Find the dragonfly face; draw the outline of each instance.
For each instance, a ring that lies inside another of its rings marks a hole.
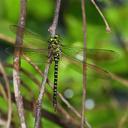
[[[54,61],[60,58],[62,52],[61,48],[61,44],[59,38],[58,34],[57,36],[56,34],[55,36],[50,38],[48,42],[49,43],[48,46],[48,58],[49,58],[53,61],[54,59]]]

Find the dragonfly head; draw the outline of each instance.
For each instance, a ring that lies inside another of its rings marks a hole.
[[[55,39],[59,39],[60,36],[56,34],[54,37]]]
[[[49,49],[49,53],[50,53],[55,57],[56,57],[60,56],[61,52],[61,46],[59,36],[56,34],[55,36],[51,37],[50,38],[48,42],[49,42],[48,49]]]
[[[55,34],[57,35],[54,35],[52,38],[51,36],[48,42],[50,43],[51,42],[59,42],[60,41],[59,36],[60,35]]]
[[[57,35],[55,35],[52,37],[50,37],[50,39],[48,41],[50,45],[60,45],[60,40],[59,35],[55,34]]]

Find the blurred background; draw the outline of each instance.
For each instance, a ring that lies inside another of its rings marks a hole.
[[[98,55],[98,50],[101,55],[104,50],[106,54],[103,56],[110,56],[111,60],[101,57],[92,60],[88,59],[90,63],[94,63],[108,72],[111,73],[111,76],[105,74],[104,72],[100,73],[94,70],[92,65],[88,70],[87,83],[87,94],[85,104],[86,112],[85,114],[88,121],[92,127],[97,128],[128,128],[128,55],[128,35],[127,37],[128,29],[128,0],[96,0],[97,4],[102,11],[108,22],[111,28],[111,33],[106,32],[104,23],[101,17],[94,6],[90,1],[86,1],[87,29],[87,47],[90,49],[96,49]],[[74,53],[73,48],[82,47],[83,45],[82,19],[81,10],[81,4],[79,0],[63,0],[61,6],[59,21],[59,24],[57,29],[57,33],[61,36],[63,45],[68,45],[66,52],[73,58]],[[0,0],[0,60],[2,63],[8,77],[12,94],[13,94],[12,69],[12,58],[13,52],[5,52],[8,48],[13,46],[13,43],[15,39],[15,34],[10,27],[11,25],[18,24],[20,2],[16,0]],[[29,46],[42,48],[47,47],[47,41],[49,37],[48,29],[52,22],[54,14],[55,4],[55,0],[28,0],[27,7],[27,15],[26,28],[30,29],[31,31],[40,35],[39,37],[35,35],[30,35],[30,39],[33,44],[29,43]],[[59,80],[58,89],[59,91],[71,105],[75,107],[78,112],[81,112],[82,86],[82,63],[80,64],[77,60],[78,65],[73,63],[70,59],[62,58],[59,65]],[[33,128],[34,121],[33,112],[35,103],[39,93],[39,88],[42,78],[34,69],[30,64],[23,60],[21,65],[22,69],[21,76],[22,83],[21,90],[23,96],[25,100],[29,101],[33,105],[29,109],[25,108],[26,116],[26,121],[29,128]],[[7,101],[5,97],[6,93],[5,84],[2,73],[0,70],[0,118],[6,121],[8,108]],[[61,119],[63,116],[63,114],[55,113],[52,104],[52,90],[47,84],[46,94],[44,97],[44,103],[43,108],[49,112],[56,114]],[[42,120],[44,127],[60,128],[66,127],[54,122],[52,119],[45,118]],[[15,104],[13,104],[12,125],[13,128],[18,128],[19,126],[18,116]],[[80,120],[76,116],[62,101],[58,96],[58,101],[61,105],[63,109],[69,113],[79,124]],[[40,68],[43,71],[46,64],[43,57],[43,50],[40,55],[36,54],[34,56],[34,61],[37,61],[41,63]],[[54,69],[52,64],[49,73],[49,80],[53,83],[53,77]],[[27,36],[25,36],[25,40],[27,40]],[[40,36],[41,37],[42,43],[40,40]],[[91,52],[96,50],[89,51]]]

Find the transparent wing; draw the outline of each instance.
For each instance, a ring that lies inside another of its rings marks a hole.
[[[99,63],[99,62],[103,63],[102,62],[108,63],[112,62],[118,58],[119,57],[117,53],[115,51],[103,49],[86,49],[87,58],[87,62],[89,58],[90,59],[94,60],[95,63],[96,61],[96,65],[94,64],[92,64],[86,63],[87,68],[87,72],[88,70],[94,73],[94,76],[99,78],[106,79],[111,78],[110,72],[103,68],[101,66]],[[62,51],[63,49],[63,56],[68,59],[69,62],[70,60],[70,64],[71,62],[76,69],[77,66],[77,70],[81,70],[82,71],[83,55],[83,48],[79,47],[71,47],[63,46]],[[99,64],[99,66],[97,65],[98,64]]]
[[[23,50],[22,50],[24,55],[25,55],[31,59],[31,61],[38,65],[42,65],[43,63],[47,63],[48,61],[48,50],[46,49],[37,49],[27,48],[23,48]]]
[[[42,36],[30,30],[25,28],[24,35],[23,43],[24,47],[35,48],[47,48],[48,46],[48,45],[47,41],[43,41],[42,37],[40,37]],[[17,25],[11,25],[10,28],[11,31],[16,34],[17,31],[19,26]]]
[[[86,70],[87,74],[88,77],[89,73],[88,75],[89,72],[93,73],[93,76],[92,74],[90,75],[97,78],[106,79],[110,79],[111,77],[111,76],[110,72],[103,68],[94,64],[87,63],[84,65],[88,66],[86,67],[87,71]],[[82,61],[78,61],[80,60],[76,61],[76,59],[69,57],[71,56],[65,56],[64,54],[63,58],[67,60],[71,66],[73,68],[77,71],[81,73],[82,71],[82,69],[83,65],[81,64],[83,64]]]
[[[25,40],[27,43],[27,48],[25,47],[22,48],[23,53],[29,57],[32,61],[38,64],[42,64],[43,62],[47,62],[48,59],[47,54],[48,53],[47,48],[48,48],[47,45],[49,44],[43,42],[38,34],[36,34],[26,29],[25,30],[25,38],[30,40],[26,40]],[[91,60],[102,61],[109,62],[115,60],[117,57],[117,53],[111,50],[99,49],[86,49],[87,57],[88,58],[93,59]],[[82,65],[83,59],[83,48],[79,47],[74,47],[66,46],[62,45],[62,55],[64,55],[64,57],[68,58],[69,61],[73,60],[76,64],[77,62],[78,64],[78,67],[80,64],[78,62],[80,62]],[[95,65],[87,64],[86,62],[87,67],[89,67],[95,71],[96,73],[100,74],[99,76],[103,77],[107,77],[109,76],[109,72]],[[11,27],[11,30],[13,30],[13,32],[16,32],[18,26],[15,25]],[[43,46],[43,49],[39,49],[40,47],[42,48]],[[34,38],[27,38],[29,37],[33,37]],[[34,42],[36,45],[33,45]],[[38,43],[40,45],[37,45]],[[29,39],[33,39],[31,40]]]
[[[30,58],[32,62],[33,62],[39,65],[39,64],[46,63],[48,60],[47,54],[48,52],[48,45],[47,41],[43,41],[42,37],[38,34],[30,30],[25,28],[24,32],[24,36],[22,50],[22,54],[24,54]],[[16,34],[17,31],[20,26],[16,25],[11,25],[10,28],[11,31]],[[8,53],[13,53],[14,51],[14,47],[10,48],[7,48],[6,51]]]
[[[29,56],[29,59],[33,62],[38,65],[40,65],[44,63],[48,62],[47,49],[35,49],[23,47],[21,49],[21,56],[23,56],[23,54],[27,56],[28,58]],[[2,52],[4,56],[10,55],[11,57],[13,55],[14,51],[14,47],[10,46],[12,47],[4,48],[6,49]]]
[[[86,53],[87,59],[91,59],[96,61],[99,62],[110,62],[116,60],[118,57],[118,53],[116,53],[116,52],[112,50],[100,49],[86,49]],[[65,55],[71,57],[69,58],[73,58],[80,61],[83,61],[83,48],[79,47],[73,47],[67,46],[63,46],[62,51],[64,54]]]
[[[24,47],[28,47],[32,49],[44,48],[42,49],[42,50],[39,50],[39,52],[43,51],[43,50],[48,48],[48,44],[47,41],[43,41],[40,35],[31,31],[32,30],[25,29],[24,36],[25,34],[24,39],[24,44],[23,42]],[[86,49],[87,57],[89,59],[90,59],[100,62],[104,62],[102,61],[108,62],[112,61],[116,59],[117,59],[118,55],[117,53],[111,50],[101,49]],[[79,47],[75,47],[62,45],[62,52],[68,56],[69,56],[75,59],[82,61],[83,59],[83,48]],[[18,26],[16,25],[12,25],[10,26],[11,32],[12,30],[15,34],[18,28]],[[33,52],[36,51],[35,49]]]

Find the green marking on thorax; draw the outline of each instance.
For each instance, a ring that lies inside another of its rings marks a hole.
[[[50,38],[48,42],[49,42],[48,47],[49,53],[49,57],[53,58],[52,59],[52,61],[58,61],[61,55],[61,45],[60,40],[58,35],[54,35],[56,36]]]

